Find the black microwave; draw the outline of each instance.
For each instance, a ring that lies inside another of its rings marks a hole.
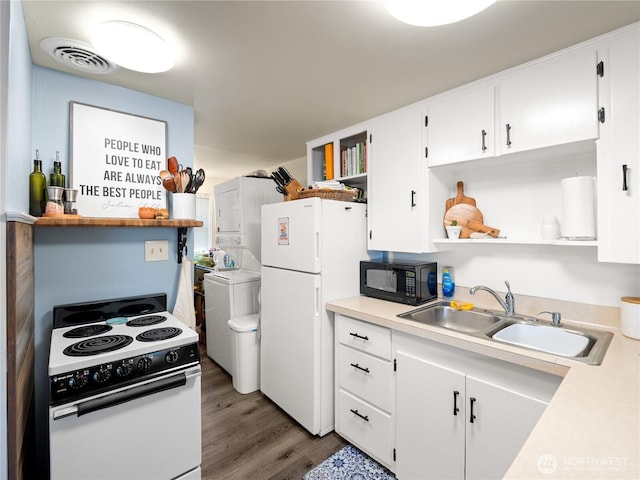
[[[437,262],[430,263],[406,261],[396,261],[392,262],[382,261],[360,261],[360,293],[367,296],[412,305],[419,305],[433,299],[437,298]]]

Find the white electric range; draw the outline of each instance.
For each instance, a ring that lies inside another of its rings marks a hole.
[[[49,414],[51,479],[175,479],[186,480],[199,479],[201,458],[200,383],[201,370],[199,361],[198,334],[166,310],[166,294],[141,296],[53,307],[54,327],[52,331],[49,365],[50,391]]]

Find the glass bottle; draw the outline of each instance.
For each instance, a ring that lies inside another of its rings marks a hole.
[[[448,266],[444,266],[442,272],[442,291],[444,299],[451,299],[454,297],[455,289],[455,285],[454,272],[453,267]]]
[[[50,175],[50,186],[58,186],[64,188],[66,182],[65,175],[61,171],[61,163],[59,160],[59,150],[56,153],[56,161],[54,161],[54,171]]]
[[[39,151],[36,149],[36,159],[34,159],[34,168],[29,177],[29,214],[36,217],[42,216],[46,202],[46,178],[42,171],[42,162],[39,158]]]

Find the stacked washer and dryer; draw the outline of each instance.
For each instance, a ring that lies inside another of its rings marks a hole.
[[[232,376],[234,388],[240,393],[250,393],[259,389],[259,340],[258,331],[260,306],[261,210],[262,205],[282,201],[282,195],[277,192],[273,181],[268,177],[238,177],[214,187],[216,222],[215,245],[226,252],[236,265],[232,268],[225,268],[220,261],[214,271],[204,276],[207,355]]]

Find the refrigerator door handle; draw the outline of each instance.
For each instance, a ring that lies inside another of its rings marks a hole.
[[[316,230],[315,235],[315,258],[316,262],[321,260],[320,259],[320,232]]]
[[[318,286],[316,287],[315,288],[315,313],[316,317],[320,316],[321,312],[321,304],[320,291],[320,287]]]

